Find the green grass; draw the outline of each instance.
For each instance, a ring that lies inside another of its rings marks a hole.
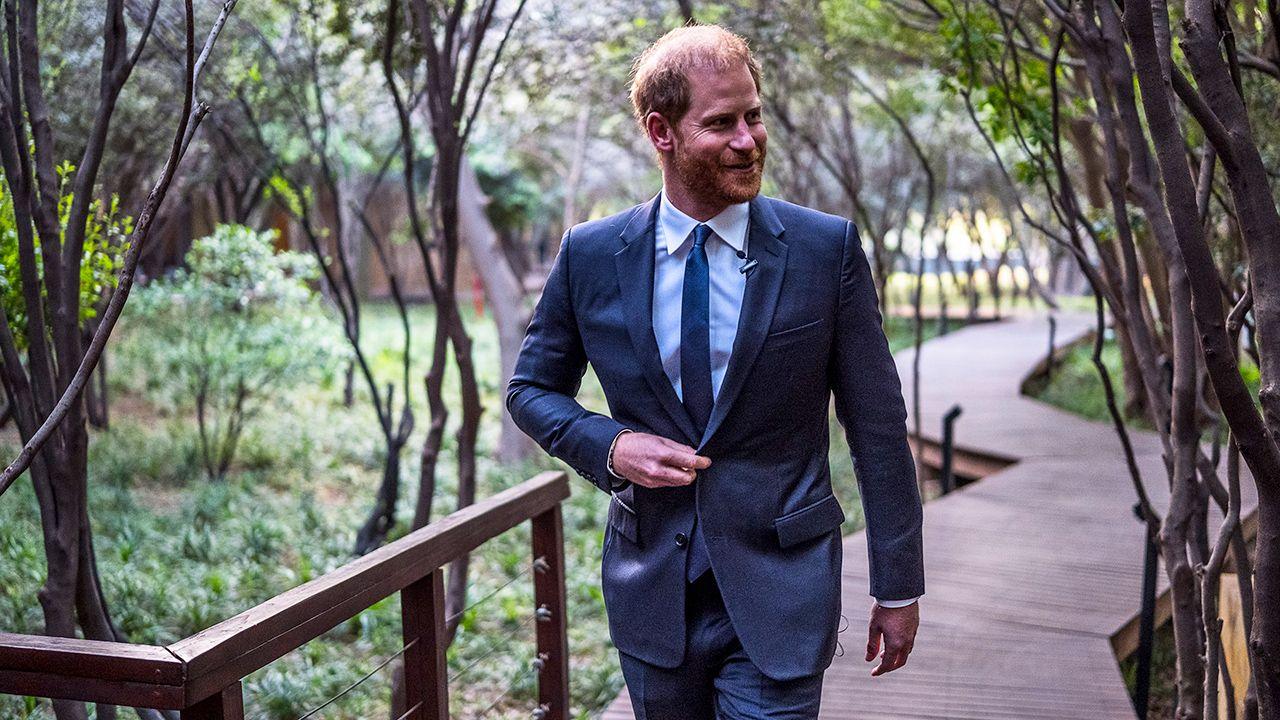
[[[353,408],[342,407],[340,386],[310,387],[289,394],[249,424],[228,480],[213,484],[201,476],[191,413],[153,406],[136,393],[147,368],[127,347],[136,325],[127,314],[113,342],[112,429],[91,434],[89,469],[92,524],[109,608],[121,631],[134,643],[166,644],[183,638],[350,561],[355,532],[367,512],[379,478],[384,452],[361,382]],[[472,557],[468,602],[475,602],[522,572],[526,574],[465,615],[449,659],[451,676],[476,663],[449,686],[454,717],[471,717],[510,687],[514,690],[490,717],[527,717],[537,688],[526,671],[532,648],[528,523],[485,544]],[[394,595],[245,680],[248,718],[292,719],[349,685],[400,648],[399,601]],[[599,581],[599,562],[608,497],[571,472],[573,494],[564,507],[572,703],[577,718],[594,716],[624,684],[609,637]],[[45,574],[38,510],[29,481],[21,481],[0,502],[0,612],[4,631],[38,633],[43,622],[36,596]],[[500,433],[501,386],[497,376],[497,339],[491,321],[471,316],[465,318],[475,338],[475,357],[485,410],[478,451],[479,498],[487,497],[549,468],[566,468],[543,454],[519,466],[503,466],[492,459]],[[418,454],[429,418],[422,393],[433,320],[431,307],[416,306],[411,315],[413,358],[411,394],[418,424],[404,454],[397,538],[410,526],[419,468]],[[391,305],[368,303],[363,326],[374,371],[381,383],[400,381],[399,319]],[[386,668],[323,713],[325,718],[385,718],[391,680]],[[862,527],[861,506],[847,446],[833,417],[831,458],[834,489],[849,514],[846,533]],[[434,519],[455,509],[455,408],[440,460]],[[0,718],[52,718],[47,702],[0,695]],[[593,410],[608,411],[597,380],[589,371],[579,399]],[[910,321],[890,318],[888,335],[895,350],[911,343]],[[0,435],[0,451],[9,458],[18,451],[11,427]],[[446,397],[457,402],[457,372],[451,368],[446,380]]]
[[[1060,359],[1047,382],[1043,376],[1032,380],[1028,387],[1030,395],[1054,406],[1095,421],[1110,423],[1111,417],[1107,407],[1104,386],[1093,360],[1093,341],[1072,346]],[[1118,406],[1123,410],[1125,402],[1121,354],[1113,339],[1104,342],[1101,358],[1108,373]],[[1145,429],[1153,429],[1144,418],[1126,418],[1131,425]]]
[[[1043,377],[1034,379],[1028,385],[1028,394],[1054,406],[1095,421],[1111,423],[1111,417],[1106,404],[1104,386],[1092,359],[1094,343],[1090,340],[1070,348],[1055,366],[1050,380],[1046,383]],[[1113,338],[1104,340],[1101,358],[1108,373],[1118,406],[1123,410],[1125,403],[1122,356]],[[1246,357],[1241,362],[1241,373],[1248,389],[1256,401],[1260,384],[1259,372],[1253,362]],[[1126,417],[1129,426],[1149,430],[1155,430],[1145,417]]]

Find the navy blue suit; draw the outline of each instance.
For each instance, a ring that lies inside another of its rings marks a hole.
[[[602,564],[602,585],[613,643],[621,651],[658,667],[677,668],[685,656],[685,539],[698,516],[723,602],[743,649],[759,670],[776,681],[820,674],[833,660],[840,614],[841,526],[845,516],[830,483],[828,407],[832,396],[852,451],[866,519],[872,596],[891,601],[924,594],[920,501],[907,436],[900,381],[881,326],[874,284],[855,226],[844,219],[761,195],[751,201],[748,253],[758,263],[748,276],[733,353],[705,431],[700,436],[662,368],[652,326],[653,246],[659,197],[612,216],[574,226],[565,235],[525,338],[507,393],[507,406],[518,427],[604,492],[614,482],[606,466],[609,447],[622,428],[660,435],[689,445],[713,461],[689,486],[652,489],[628,483],[611,499]],[[589,361],[605,392],[611,417],[584,409],[575,399]]]

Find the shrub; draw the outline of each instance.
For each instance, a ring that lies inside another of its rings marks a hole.
[[[245,425],[272,398],[287,389],[307,382],[332,382],[335,367],[348,353],[337,326],[322,309],[319,297],[307,284],[319,275],[314,259],[298,252],[274,252],[272,231],[258,233],[239,225],[222,225],[212,235],[196,240],[187,256],[187,267],[138,291],[134,310],[143,318],[136,354],[146,365],[146,387],[154,400],[177,407],[194,409],[201,463],[209,478],[224,478]]]

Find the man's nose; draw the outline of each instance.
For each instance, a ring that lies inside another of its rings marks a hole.
[[[757,143],[749,125],[743,117],[738,122],[732,139],[729,146],[736,151],[750,151],[755,149]]]

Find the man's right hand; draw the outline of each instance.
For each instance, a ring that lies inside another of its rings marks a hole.
[[[618,474],[639,485],[650,488],[674,487],[691,484],[696,476],[696,470],[708,468],[712,461],[704,456],[697,455],[694,448],[657,435],[638,432],[626,432],[616,439],[613,457],[613,468]]]

